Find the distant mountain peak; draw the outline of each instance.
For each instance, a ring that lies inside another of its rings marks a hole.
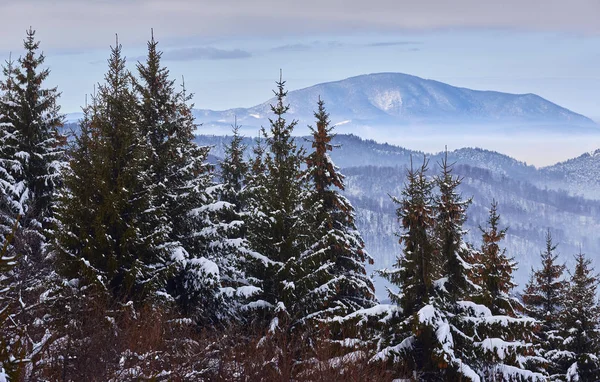
[[[299,120],[301,127],[314,122],[313,112],[316,107],[319,97],[324,100],[333,123],[343,123],[349,126],[400,126],[424,124],[444,125],[511,124],[536,124],[598,127],[591,119],[562,107],[532,93],[514,94],[491,91],[474,90],[450,85],[442,82],[402,73],[383,72],[360,75],[337,81],[322,83],[298,90],[289,91],[286,101],[290,104],[289,116]],[[238,122],[245,127],[257,127],[267,123],[266,117],[270,114],[270,105],[276,100],[270,99],[263,103],[247,109],[240,108],[221,111],[203,110],[194,110],[197,120],[207,126],[220,126],[229,128],[235,114]]]

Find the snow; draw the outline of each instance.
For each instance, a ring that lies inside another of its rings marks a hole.
[[[511,350],[513,350],[523,345],[521,342],[513,341],[505,341],[500,338],[487,338],[480,344],[482,348],[489,352],[493,352],[499,360],[505,360],[506,356],[511,354]]]
[[[171,254],[171,258],[175,261],[183,261],[187,258],[189,257],[189,256],[187,252],[184,248],[180,246],[177,246],[172,249]]]
[[[568,380],[573,382],[577,382],[581,379],[579,379],[578,367],[577,362],[575,362],[568,368],[567,375],[566,375]]]
[[[199,258],[193,258],[188,260],[189,263],[193,265],[199,266],[201,272],[210,275],[218,277],[219,275],[219,270],[218,265],[214,262],[208,259],[203,257]]]
[[[335,317],[330,320],[338,322],[343,322],[352,320],[356,318],[361,318],[357,324],[357,325],[361,325],[364,323],[366,323],[369,317],[380,317],[379,322],[385,323],[392,317],[394,313],[399,312],[399,308],[395,305],[389,304],[379,304],[369,308],[364,308],[351,313],[344,317]]]
[[[237,296],[247,298],[257,294],[261,292],[261,288],[260,288],[253,286],[243,286],[238,288],[237,288],[236,292],[235,292]]]

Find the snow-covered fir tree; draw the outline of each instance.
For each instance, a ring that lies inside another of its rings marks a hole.
[[[520,308],[520,304],[516,298],[510,296],[510,292],[516,285],[513,280],[512,275],[517,268],[514,259],[506,255],[506,249],[500,248],[500,243],[506,236],[507,228],[501,229],[499,225],[500,216],[497,211],[498,203],[493,201],[490,209],[486,227],[480,227],[482,238],[481,250],[474,254],[474,264],[472,275],[473,281],[480,287],[473,297],[475,301],[488,307],[493,315],[507,315],[513,317],[517,315],[516,309]]]
[[[24,43],[25,54],[14,63],[10,58],[3,70],[4,78],[0,85],[0,191],[0,237],[3,243],[7,243],[7,234],[14,238],[6,249],[7,257],[16,257],[16,265],[6,276],[11,287],[7,294],[13,305],[14,310],[10,318],[14,343],[22,345],[20,358],[27,359],[27,372],[22,378],[33,379],[30,373],[50,337],[45,322],[47,315],[41,298],[47,289],[48,280],[53,270],[45,248],[54,218],[53,206],[61,178],[60,172],[63,165],[63,151],[64,137],[57,132],[63,120],[58,103],[59,94],[56,88],[46,87],[50,69],[44,67],[45,56],[39,52],[39,43],[35,37],[35,31],[30,28],[26,32]]]
[[[575,258],[575,268],[571,275],[570,283],[566,290],[565,301],[567,301],[560,317],[560,322],[564,338],[562,348],[565,352],[563,364],[567,366],[565,373],[567,381],[572,382],[595,381],[600,380],[600,333],[599,329],[600,319],[600,308],[598,304],[596,292],[600,279],[591,264],[591,260],[580,252]]]
[[[348,200],[340,194],[344,187],[344,177],[331,159],[329,153],[333,148],[331,141],[333,136],[328,114],[325,109],[323,100],[318,100],[318,109],[315,113],[316,128],[310,127],[312,134],[312,151],[306,157],[306,177],[310,187],[305,198],[305,210],[303,218],[308,225],[307,237],[308,247],[297,260],[295,290],[298,297],[295,319],[298,324],[304,324],[307,319],[320,319],[343,316],[360,309],[372,307],[375,302],[373,283],[365,270],[365,263],[372,260],[366,251],[364,242],[356,227],[354,215],[354,209]]]
[[[295,291],[295,264],[303,250],[305,230],[302,219],[302,199],[305,182],[301,176],[301,166],[305,152],[297,146],[292,134],[297,121],[287,122],[285,116],[290,106],[285,103],[285,82],[281,79],[277,82],[276,101],[271,107],[274,116],[269,119],[270,127],[261,129],[266,143],[264,158],[256,158],[253,167],[253,213],[255,217],[248,229],[251,248],[265,257],[263,261],[256,261],[249,276],[261,281],[262,292],[256,296],[255,304],[264,308],[264,318],[271,329],[275,330],[282,324],[281,320],[290,321],[290,312],[294,311],[298,297]]]
[[[560,349],[563,339],[561,333],[561,325],[559,318],[565,304],[565,293],[568,283],[563,276],[565,264],[557,264],[558,255],[556,251],[557,245],[553,243],[551,233],[549,229],[546,234],[546,249],[540,253],[541,269],[532,270],[531,279],[526,286],[523,295],[523,301],[528,315],[540,321],[541,325],[537,334],[537,341],[541,347],[543,356],[549,361],[547,369],[550,376],[561,373],[565,366],[564,354]]]
[[[4,79],[0,84],[0,192],[0,225],[2,242],[6,242],[6,237],[10,235],[18,216],[24,214],[28,195],[28,191],[22,176],[23,168],[21,161],[16,155],[19,149],[19,143],[20,133],[15,130],[14,121],[16,120],[15,111],[15,63],[10,57],[3,67],[3,73]]]
[[[466,232],[463,228],[466,218],[466,210],[470,203],[470,199],[464,200],[458,192],[458,188],[461,182],[461,178],[452,175],[452,165],[447,161],[447,152],[440,164],[440,174],[434,178],[439,192],[435,197],[435,228],[434,232],[436,244],[442,263],[441,271],[445,278],[439,280],[447,294],[448,301],[451,305],[456,301],[462,300],[471,289],[470,281],[468,275],[472,267],[467,261],[471,255],[471,251],[467,246],[463,238]]]
[[[139,303],[148,298],[154,298],[157,290],[162,290],[171,271],[171,254],[165,248],[166,234],[162,228],[162,218],[152,207],[151,178],[145,162],[151,151],[139,126],[137,102],[134,92],[131,74],[125,67],[125,60],[121,52],[121,45],[117,42],[111,52],[104,84],[99,85],[90,105],[84,109],[84,117],[80,123],[80,134],[76,139],[71,154],[70,168],[65,175],[65,189],[60,200],[58,212],[59,223],[56,247],[59,257],[59,271],[66,279],[79,279],[77,286],[92,284],[107,292],[117,301],[132,301]]]
[[[25,257],[40,253],[44,240],[43,228],[47,228],[52,219],[52,204],[55,192],[60,182],[60,174],[62,163],[64,138],[58,132],[63,120],[57,100],[60,95],[56,87],[47,89],[44,85],[50,74],[50,70],[42,67],[45,60],[44,54],[38,52],[40,43],[35,38],[35,31],[28,28],[24,42],[25,55],[19,58],[17,64],[9,60],[3,70],[5,79],[0,85],[0,90],[4,93],[0,99],[0,126],[2,147],[0,151],[0,191],[4,199],[2,214],[4,218],[4,234],[9,233],[17,215],[21,215],[20,224],[27,233],[17,233],[14,244]],[[28,239],[20,239],[24,234]]]
[[[148,148],[148,155],[143,164],[150,180],[147,186],[152,213],[150,219],[159,219],[157,233],[164,236],[162,248],[168,252],[167,264],[171,269],[167,282],[167,289],[184,313],[196,317],[197,321],[209,322],[217,319],[222,310],[219,294],[219,268],[214,260],[227,257],[217,249],[223,230],[211,229],[216,223],[212,218],[216,197],[212,181],[212,167],[207,162],[209,147],[200,147],[194,143],[194,132],[196,128],[189,103],[193,95],[187,94],[184,86],[179,92],[175,88],[175,81],[170,79],[168,69],[161,64],[162,53],[157,49],[158,43],[152,34],[145,63],[137,63],[139,79],[135,81],[140,134]],[[211,204],[210,208],[202,207]]]
[[[535,356],[534,331],[538,323],[535,319],[521,316],[523,309],[520,302],[510,293],[515,286],[512,273],[517,269],[514,260],[506,255],[506,249],[501,248],[500,243],[505,238],[507,229],[500,228],[500,218],[497,201],[492,201],[486,227],[480,227],[482,242],[480,251],[474,252],[471,278],[477,287],[471,297],[473,303],[469,303],[464,306],[471,311],[469,335],[475,349],[475,358],[472,363],[482,380],[499,380],[516,381],[543,380],[542,367],[546,359]]]
[[[215,211],[220,225],[224,228],[224,237],[219,245],[226,253],[218,263],[220,267],[221,285],[226,304],[229,306],[230,314],[234,315],[237,320],[246,321],[254,307],[253,296],[261,292],[261,286],[257,279],[248,276],[257,262],[262,262],[265,257],[249,249],[250,244],[247,237],[247,224],[250,217],[249,204],[252,196],[248,185],[250,164],[244,155],[247,146],[243,144],[243,138],[239,133],[239,126],[234,122],[231,142],[224,149],[225,155],[219,164],[219,175],[220,183],[215,186],[219,201],[219,208]]]

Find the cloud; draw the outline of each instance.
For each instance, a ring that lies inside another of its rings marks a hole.
[[[366,44],[366,46],[375,47],[380,47],[397,46],[418,45],[422,44],[422,42],[418,41],[387,41],[385,42],[377,42]]]
[[[252,56],[252,53],[239,49],[231,49],[233,50],[220,49],[212,47],[194,47],[190,48],[184,48],[167,51],[163,53],[163,59],[171,61],[181,61],[204,60],[215,60],[238,59],[248,58]]]
[[[270,49],[273,52],[290,52],[307,51],[312,49],[315,45],[311,45],[307,44],[298,43],[296,44],[289,44],[275,47]]]
[[[427,30],[443,28],[500,28],[577,33],[600,35],[600,24],[597,19],[600,12],[600,0],[515,0],[493,1],[471,0],[357,0],[333,1],[311,0],[298,1],[294,0],[169,0],[86,0],[0,0],[0,14],[7,15],[0,24],[0,50],[19,50],[25,29],[31,25],[37,30],[45,48],[106,48],[112,43],[114,33],[119,33],[124,47],[144,44],[148,37],[150,28],[155,28],[155,35],[167,43],[183,39],[240,38],[304,36],[308,34],[370,32],[399,32],[409,30]]]

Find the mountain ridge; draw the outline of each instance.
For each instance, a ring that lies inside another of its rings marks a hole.
[[[289,115],[303,122],[311,122],[312,114],[319,97],[323,99],[334,123],[342,122],[355,125],[366,124],[406,124],[497,123],[546,123],[598,127],[592,119],[572,111],[532,93],[519,94],[507,93],[491,90],[475,90],[463,87],[457,87],[442,82],[401,73],[384,72],[361,75],[340,80],[316,84],[305,88],[289,91],[286,101],[290,106]],[[230,125],[235,117],[241,125],[255,126],[258,121],[262,123],[270,112],[270,105],[275,101],[271,99],[249,108],[235,108],[219,111],[204,109],[195,109],[194,114],[199,122],[212,126]]]

